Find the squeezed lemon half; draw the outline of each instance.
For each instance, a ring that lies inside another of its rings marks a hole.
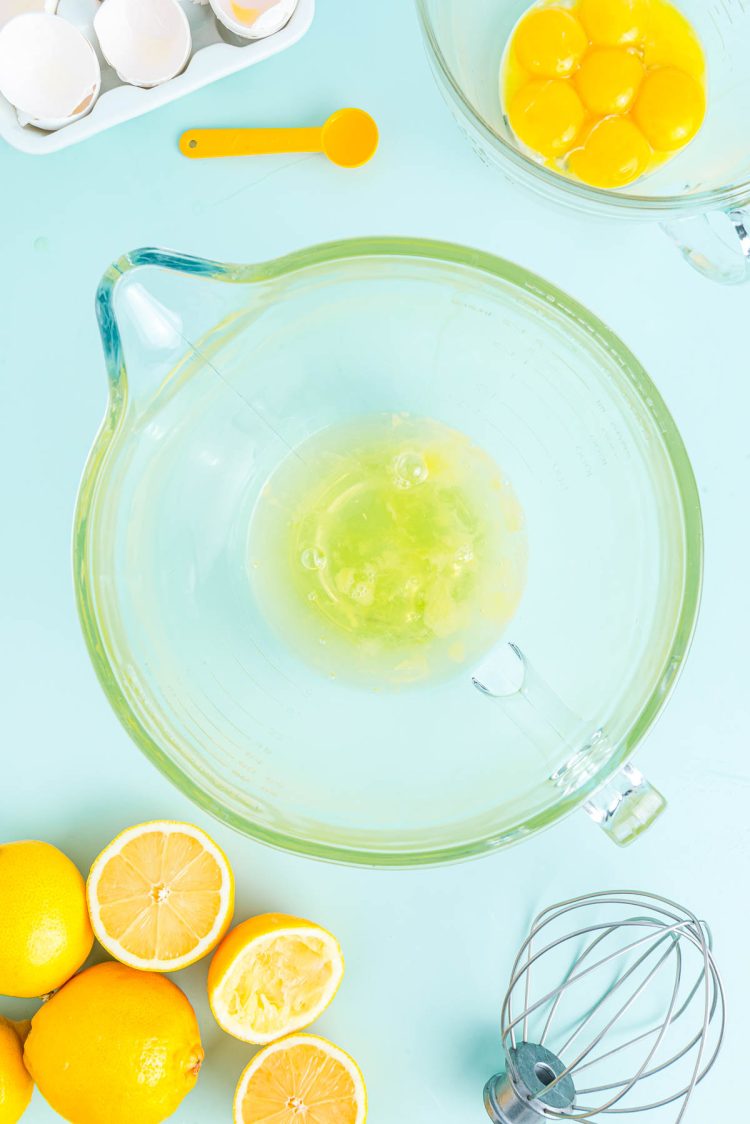
[[[344,962],[340,945],[334,936],[314,923],[282,914],[265,914],[248,920],[237,926],[226,936],[215,952],[208,974],[208,994],[212,1011],[221,1028],[243,1041],[262,1045],[310,1025],[331,1003],[343,978]]]

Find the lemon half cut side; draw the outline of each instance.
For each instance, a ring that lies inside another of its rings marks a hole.
[[[333,935],[314,923],[282,914],[265,914],[240,924],[227,935],[214,954],[208,976],[209,1001],[216,1020],[224,1030],[243,1041],[258,1045],[263,1045],[308,1026],[329,1006],[343,978],[344,962],[340,945]]]
[[[314,1121],[318,1124],[364,1124],[367,1116],[367,1100],[365,1083],[359,1067],[349,1055],[323,1038],[299,1034],[285,1038],[261,1050],[244,1070],[237,1087],[234,1103],[234,1124],[296,1124],[301,1119]]]
[[[121,833],[93,862],[87,885],[87,897],[93,929],[98,940],[113,957],[129,966],[148,971],[169,972],[184,968],[208,954],[218,943],[231,922],[234,905],[234,878],[226,856],[202,829],[190,824],[168,821],[156,821],[135,826]]]

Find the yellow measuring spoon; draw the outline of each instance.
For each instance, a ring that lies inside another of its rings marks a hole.
[[[184,156],[194,159],[300,152],[323,152],[334,164],[349,168],[359,167],[369,161],[377,149],[379,136],[377,125],[371,116],[361,109],[343,108],[332,114],[321,127],[305,128],[253,128],[191,129],[182,134],[179,141],[180,150]]]

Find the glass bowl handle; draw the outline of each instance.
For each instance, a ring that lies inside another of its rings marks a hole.
[[[506,715],[533,746],[547,757],[560,757],[560,747],[565,747],[565,760],[549,777],[550,783],[564,795],[572,794],[593,777],[611,756],[612,748],[606,730],[579,716],[559,697],[516,644],[510,643],[494,650],[472,677],[473,684],[483,695],[502,707]],[[624,847],[633,842],[656,820],[666,807],[666,801],[659,791],[650,784],[632,763],[627,763],[586,801],[583,808],[615,844]]]
[[[666,809],[666,800],[658,790],[648,782],[635,764],[628,763],[601,789],[584,804],[584,809],[617,846],[625,847],[635,841],[660,815]]]
[[[662,228],[677,245],[686,261],[705,277],[726,284],[735,284],[750,281],[750,206],[710,212],[662,224]]]

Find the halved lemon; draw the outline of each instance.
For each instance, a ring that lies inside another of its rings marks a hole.
[[[265,914],[241,923],[226,936],[215,952],[208,972],[208,995],[212,1011],[221,1028],[245,1042],[262,1045],[310,1025],[330,1004],[343,978],[344,962],[339,942],[330,933],[311,922],[281,914]]]
[[[93,862],[87,884],[88,905],[94,934],[107,951],[119,961],[141,970],[165,972],[181,969],[203,957],[217,945],[231,922],[234,903],[234,878],[226,856],[204,831],[194,825],[169,821],[158,821],[137,825],[121,833]]]
[[[283,1039],[260,1051],[242,1073],[234,1098],[234,1124],[297,1124],[302,1120],[317,1124],[364,1124],[367,1114],[366,1086],[360,1069],[351,1057],[328,1041],[317,1036],[297,1034]]]

